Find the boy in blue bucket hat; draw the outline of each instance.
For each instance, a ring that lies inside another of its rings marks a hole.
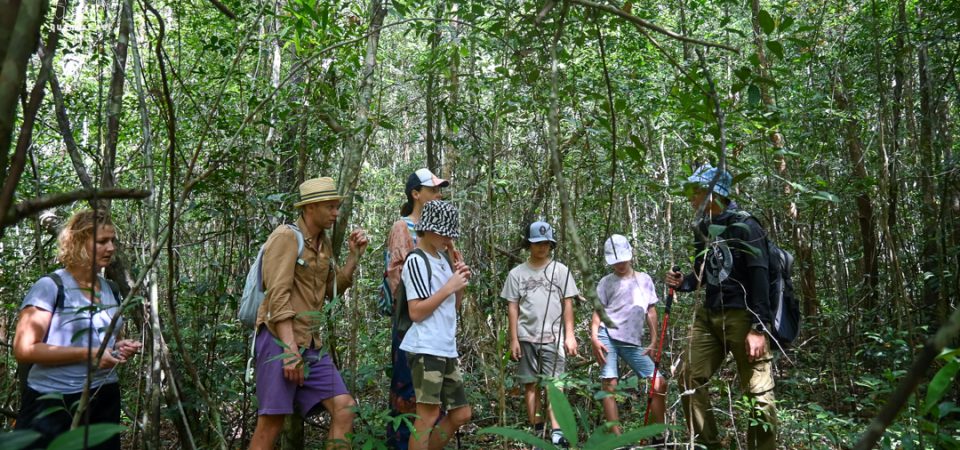
[[[538,436],[544,432],[544,420],[539,414],[541,388],[537,382],[561,376],[565,371],[565,359],[567,355],[576,355],[578,346],[574,333],[574,316],[573,303],[580,293],[568,267],[552,259],[552,252],[556,245],[553,228],[546,222],[536,221],[524,227],[522,246],[530,251],[528,259],[511,270],[500,294],[508,303],[508,317],[511,358],[518,362],[518,381],[524,385],[524,394],[529,420]],[[552,443],[561,447],[569,445],[550,409],[552,431],[550,435]]]
[[[679,379],[684,394],[681,399],[689,431],[698,443],[710,449],[723,448],[710,401],[709,380],[720,368],[729,352],[733,355],[739,376],[741,390],[752,402],[747,438],[747,449],[775,449],[777,427],[772,359],[768,334],[771,327],[771,310],[769,300],[768,260],[765,242],[766,234],[757,220],[737,207],[730,199],[732,176],[726,171],[706,164],[697,169],[687,180],[686,192],[694,210],[703,212],[696,222],[694,263],[692,272],[685,274],[670,270],[666,276],[666,284],[681,292],[693,291],[705,285],[706,293],[704,303],[696,310],[693,325],[685,348],[690,348],[681,364]],[[722,230],[717,234],[715,226],[711,236],[711,225],[720,225]]]

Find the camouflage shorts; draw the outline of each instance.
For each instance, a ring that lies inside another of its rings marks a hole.
[[[417,403],[443,405],[449,410],[468,405],[457,358],[449,358],[423,354],[408,353],[408,360],[412,375]]]

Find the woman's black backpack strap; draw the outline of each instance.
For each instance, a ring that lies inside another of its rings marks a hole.
[[[110,279],[104,278],[104,280],[108,285],[111,290],[114,298],[119,306],[122,303],[123,297],[120,291],[119,286],[116,282]]]

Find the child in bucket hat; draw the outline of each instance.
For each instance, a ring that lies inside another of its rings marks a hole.
[[[544,419],[539,415],[541,387],[539,381],[560,376],[565,372],[565,357],[577,355],[577,343],[574,333],[574,300],[580,293],[568,267],[552,259],[552,249],[556,247],[553,228],[546,222],[537,221],[525,226],[523,247],[529,249],[528,259],[511,270],[502,289],[501,296],[508,304],[510,346],[512,359],[518,362],[518,381],[523,384],[529,421],[538,435],[544,432]],[[556,446],[565,447],[569,446],[551,410],[550,417],[552,428],[550,439]]]
[[[440,200],[436,200],[425,203],[420,222],[414,227],[420,237],[420,232],[431,232],[447,238],[455,239],[459,238],[459,217],[457,208],[450,203]]]
[[[471,275],[469,267],[461,261],[453,261],[445,255],[452,248],[453,240],[459,237],[459,219],[456,207],[442,200],[433,200],[424,204],[420,222],[415,227],[418,237],[417,248],[409,254],[404,264],[401,276],[406,292],[409,316],[413,323],[403,339],[399,349],[407,352],[415,393],[417,418],[414,423],[415,432],[410,437],[409,446],[410,450],[427,449],[431,441],[442,447],[461,426],[470,421],[472,411],[466,397],[459,365],[456,341],[457,315],[463,292]],[[442,402],[448,413],[437,423]],[[431,428],[434,435],[431,440]]]
[[[449,181],[439,178],[426,168],[421,168],[408,175],[405,188],[406,202],[400,207],[400,216],[391,227],[384,248],[384,264],[385,268],[378,300],[378,309],[385,316],[392,316],[405,299],[397,298],[402,285],[401,274],[406,257],[416,246],[419,239],[414,228],[420,221],[424,205],[429,201],[442,199],[442,189],[450,185]],[[390,337],[391,349],[391,371],[389,388],[390,410],[391,417],[397,417],[404,414],[415,414],[416,406],[412,377],[407,359],[407,354],[399,348],[408,328],[399,325],[397,321],[392,321]],[[398,450],[407,450],[412,424],[408,426],[408,421],[389,421],[386,431],[387,447]],[[448,253],[454,262],[461,256],[454,250]]]

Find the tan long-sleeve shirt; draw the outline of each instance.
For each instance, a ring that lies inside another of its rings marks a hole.
[[[281,321],[292,319],[295,340],[299,347],[320,347],[322,343],[323,307],[326,299],[333,296],[333,285],[335,275],[338,295],[343,293],[352,283],[352,274],[345,274],[343,270],[336,267],[332,259],[332,243],[326,233],[321,233],[319,250],[317,244],[317,236],[304,235],[304,252],[297,260],[297,239],[294,231],[284,224],[273,231],[266,242],[262,262],[262,268],[265,298],[258,312],[257,327],[264,323],[275,337],[280,337],[275,326]],[[302,233],[306,228],[302,216],[296,223]]]

